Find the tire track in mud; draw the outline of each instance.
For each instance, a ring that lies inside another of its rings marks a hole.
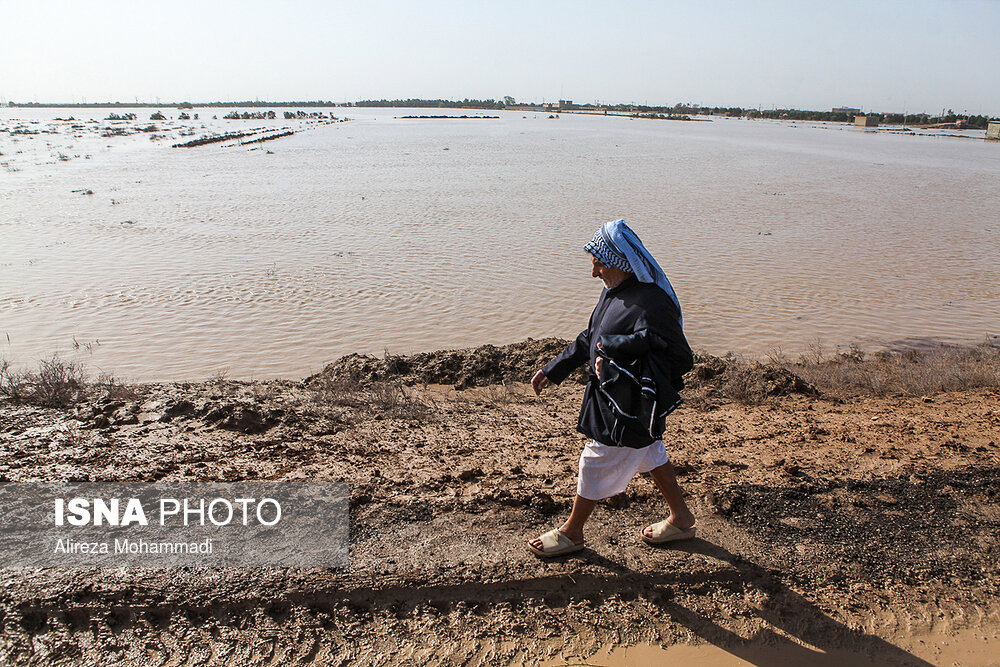
[[[208,664],[272,665],[353,662],[364,655],[374,662],[393,662],[385,637],[395,638],[401,652],[421,645],[404,639],[416,628],[437,648],[436,658],[460,663],[483,651],[482,639],[468,646],[448,648],[449,631],[457,618],[466,626],[478,623],[487,630],[514,623],[529,647],[545,650],[546,621],[556,621],[558,643],[574,634],[595,646],[624,639],[615,624],[594,631],[586,614],[611,614],[607,602],[656,613],[644,639],[667,638],[676,641],[686,629],[705,640],[722,644],[753,639],[753,630],[770,628],[820,647],[857,647],[892,655],[892,646],[876,638],[904,630],[909,634],[998,618],[998,611],[977,608],[979,619],[968,619],[962,606],[937,597],[924,604],[895,609],[863,605],[842,616],[826,612],[790,588],[775,570],[761,567],[701,539],[684,552],[714,558],[698,568],[677,572],[608,572],[618,565],[592,553],[583,562],[605,568],[604,573],[582,571],[577,564],[566,571],[526,579],[425,584],[423,577],[392,577],[386,582],[359,575],[343,577],[338,586],[320,590],[289,590],[275,596],[227,602],[217,599],[208,604],[157,604],[134,592],[130,603],[114,602],[115,590],[90,600],[86,605],[23,606],[20,612],[4,616],[4,655],[42,664],[56,663],[193,665]],[[764,621],[749,628],[739,622],[749,616]],[[760,601],[745,603],[753,592]],[[359,628],[381,628],[373,634]]]
[[[626,626],[644,613],[652,619],[646,635],[633,635],[628,641],[664,637],[673,642],[690,634],[723,644],[748,640],[769,627],[820,646],[867,646],[869,651],[892,651],[876,637],[954,629],[997,619],[997,611],[950,599],[947,591],[926,595],[926,602],[894,605],[873,586],[855,591],[844,612],[820,607],[792,590],[812,588],[795,563],[759,565],[714,543],[736,542],[749,554],[768,547],[768,540],[741,534],[743,527],[721,518],[704,526],[712,541],[699,540],[680,550],[652,550],[667,571],[637,571],[592,551],[576,561],[546,565],[541,576],[504,578],[483,570],[463,573],[464,580],[433,572],[323,574],[318,578],[283,582],[281,573],[272,573],[253,596],[245,578],[215,583],[192,581],[165,596],[164,587],[137,584],[94,591],[82,580],[79,591],[34,598],[39,604],[23,603],[3,616],[5,656],[23,658],[35,655],[38,663],[83,661],[97,664],[117,655],[118,664],[143,664],[155,655],[161,664],[293,664],[346,659],[351,655],[383,655],[383,635],[402,641],[418,617],[431,641],[447,644],[451,626],[515,627],[534,645],[551,620],[560,642],[574,635],[597,646],[623,639],[614,627],[594,630],[587,619],[572,617],[579,604],[605,615],[608,601],[628,608],[615,619]],[[644,502],[635,502],[622,509],[628,519],[648,514]],[[115,637],[114,649],[105,641],[79,641],[87,637]],[[189,588],[190,602],[181,602]],[[68,603],[66,597],[87,600]]]
[[[13,664],[78,664],[170,666],[224,664],[256,666],[298,664],[388,664],[402,662],[407,655],[411,664],[426,664],[425,659],[446,664],[504,664],[519,655],[551,655],[554,648],[574,646],[563,637],[548,641],[538,639],[538,634],[520,639],[517,650],[499,650],[497,640],[487,637],[463,640],[438,628],[411,625],[386,635],[365,640],[346,640],[336,634],[309,627],[283,630],[278,634],[271,634],[254,626],[224,633],[195,632],[188,628],[163,630],[152,633],[128,630],[109,637],[94,633],[93,642],[74,634],[32,638],[30,648],[18,649],[5,639],[5,657]],[[872,636],[849,627],[833,641],[825,638],[816,641],[789,622],[782,630],[745,637],[721,625],[701,628],[698,636],[704,641],[724,646],[767,638],[769,644],[802,642],[826,651],[836,648],[854,649],[877,660],[893,658],[893,664],[923,665],[928,664]],[[581,640],[574,645],[576,650],[592,651],[609,643],[622,644],[623,635],[611,631],[587,633],[586,623],[567,623],[563,632],[579,631]],[[672,643],[686,639],[666,623],[659,631],[632,638],[648,642],[666,641]],[[682,625],[690,624],[690,613],[681,608],[676,615]],[[800,645],[796,649],[803,659],[813,655],[812,650]]]

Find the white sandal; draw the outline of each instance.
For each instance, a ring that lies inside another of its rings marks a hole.
[[[540,549],[535,547],[529,542],[528,547],[529,552],[539,557],[545,558],[568,554],[582,550],[586,542],[576,543],[558,529],[554,529],[539,536],[542,546]]]
[[[696,527],[692,526],[690,529],[683,530],[672,524],[668,520],[664,520],[646,527],[652,533],[648,536],[645,529],[640,532],[640,536],[643,541],[648,544],[653,545],[663,544],[668,542],[689,539],[695,537]]]

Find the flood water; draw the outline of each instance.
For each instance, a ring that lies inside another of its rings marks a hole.
[[[875,132],[842,125],[729,119],[689,122],[541,113],[374,109],[324,109],[349,123],[282,120],[224,120],[229,109],[197,109],[200,120],[148,121],[152,109],[137,109],[135,123],[108,123],[106,109],[0,109],[0,353],[24,366],[57,352],[97,369],[140,380],[201,379],[222,372],[233,378],[302,377],[346,352],[404,353],[551,336],[574,337],[584,326],[601,288],[581,247],[603,221],[624,217],[643,239],[672,280],[684,309],[686,332],[696,350],[765,354],[777,348],[793,355],[818,340],[830,347],[857,342],[870,348],[912,338],[975,343],[1000,332],[1000,143],[954,137]],[[204,134],[267,127],[296,129],[295,135],[249,146],[230,141],[188,149],[169,146]],[[397,116],[436,114],[499,115],[499,119],[404,119]],[[105,137],[106,127],[139,128],[155,124],[157,130]]]

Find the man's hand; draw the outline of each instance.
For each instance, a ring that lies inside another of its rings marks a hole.
[[[542,370],[538,370],[533,377],[531,381],[531,385],[537,397],[543,389],[551,384],[550,380],[547,377]]]
[[[603,359],[601,356],[597,356],[595,363],[595,372],[599,380],[601,379],[601,375],[602,363]],[[602,349],[602,343],[598,340],[597,345],[597,349]]]

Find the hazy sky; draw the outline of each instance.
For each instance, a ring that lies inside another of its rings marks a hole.
[[[425,0],[279,1],[147,0],[111,1],[0,0],[0,97],[16,101],[119,101],[310,100],[351,101],[368,98],[499,98],[508,94],[520,100],[596,101],[822,109],[844,105],[879,111],[937,112],[946,106],[960,112],[1000,115],[1000,0],[954,0],[782,2],[610,1]]]

